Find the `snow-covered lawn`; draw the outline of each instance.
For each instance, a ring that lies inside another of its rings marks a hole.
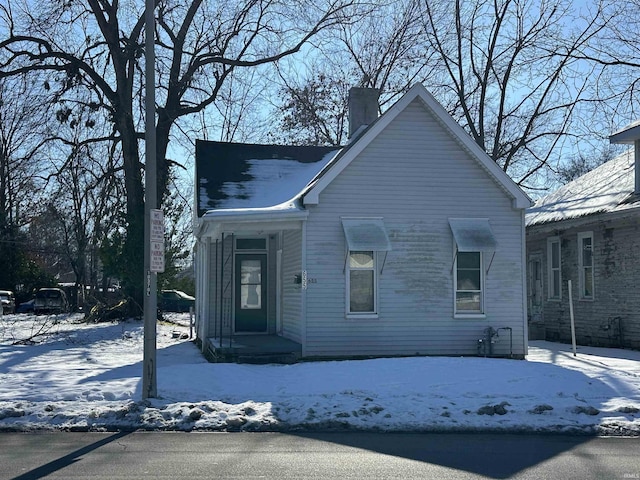
[[[143,332],[142,322],[84,324],[80,315],[58,316],[6,315],[0,319],[0,430],[64,429],[69,430],[161,429],[180,430],[236,430],[363,429],[397,431],[433,431],[462,430],[557,432],[640,435],[640,351],[579,347],[575,358],[569,345],[532,341],[527,361],[482,358],[423,357],[344,361],[310,362],[288,365],[209,364],[188,338],[188,315],[174,314],[168,318],[174,323],[160,323],[157,328],[158,398],[144,403],[141,399]]]

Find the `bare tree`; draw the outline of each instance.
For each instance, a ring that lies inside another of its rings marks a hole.
[[[586,116],[585,128],[589,128],[595,137],[605,141],[609,134],[640,117],[640,43],[638,39],[640,35],[640,0],[619,0],[606,5],[597,2],[597,7],[608,11],[615,15],[616,21],[607,21],[607,17],[599,19],[602,29],[597,41],[574,53],[574,57],[578,60],[594,63],[603,67],[603,73],[597,77],[597,84],[600,95],[608,97],[609,101],[596,105],[592,112]]]
[[[43,138],[44,130],[43,119],[46,114],[43,104],[43,96],[31,92],[31,83],[23,76],[10,79],[0,80],[0,284],[4,288],[15,289],[16,285],[26,283],[22,275],[28,270],[25,240],[20,230],[29,220],[39,202],[43,197],[40,188],[43,184],[39,177],[42,169],[41,152],[45,145]]]
[[[592,90],[595,78],[603,71],[596,63],[579,60],[576,55],[593,45],[615,14],[601,5],[588,12],[577,12],[572,2],[561,0],[480,0],[472,2],[457,0],[442,2],[424,0],[424,21],[428,42],[424,47],[439,53],[440,82],[428,85],[454,117],[461,122],[476,142],[521,186],[531,188],[544,188],[537,179],[552,165],[562,143],[576,133],[574,121],[581,105],[602,101]]]
[[[378,4],[376,8],[369,13],[364,20],[355,24],[344,24],[339,26],[336,46],[346,53],[341,56],[329,48],[326,57],[343,60],[346,54],[351,69],[349,77],[353,86],[367,87],[378,89],[381,93],[380,105],[383,110],[405,92],[417,81],[423,81],[430,76],[431,60],[436,52],[424,49],[425,35],[421,20],[422,5],[420,0],[388,0]],[[334,59],[333,66],[338,63]]]
[[[42,139],[46,136],[45,123],[46,111],[43,104],[43,96],[31,94],[31,84],[24,76],[6,80],[0,80],[0,218],[10,224],[20,226],[28,220],[29,212],[38,201],[38,192],[39,188],[38,177],[42,170],[40,155],[46,142]]]
[[[81,287],[90,286],[96,289],[102,273],[97,258],[99,246],[108,240],[107,236],[118,224],[117,212],[122,209],[123,199],[120,176],[108,167],[113,165],[105,145],[94,145],[90,143],[76,143],[69,146],[69,155],[62,169],[57,173],[44,214],[59,237],[49,243],[60,242],[59,255],[63,264],[68,266],[73,275],[75,284]]]
[[[279,117],[278,128],[270,137],[298,144],[331,145],[342,144],[347,138],[347,102],[349,88],[355,86],[374,88],[380,91],[380,109],[384,109],[393,102],[415,82],[429,77],[429,57],[434,54],[424,49],[425,38],[421,20],[421,0],[389,0],[375,4],[375,8],[362,7],[362,20],[356,23],[343,23],[326,32],[316,51],[310,55],[302,69],[299,62],[288,69],[279,68],[280,102],[275,107]]]
[[[343,79],[329,77],[330,73],[312,73],[312,77],[303,79],[301,84],[295,83],[295,80],[281,77],[280,98],[282,103],[277,106],[277,127],[270,132],[269,137],[273,142],[299,145],[340,145],[346,142],[348,133],[347,116],[347,102],[348,92],[351,85]]]
[[[140,127],[143,109],[142,78],[144,12],[140,2],[114,0],[54,1],[47,3],[9,1],[0,8],[1,28],[8,33],[0,43],[0,78],[36,71],[46,71],[52,73],[48,85],[56,88],[60,98],[72,98],[81,89],[92,93],[91,104],[81,106],[90,109],[94,104],[107,112],[113,127],[111,139],[117,143],[122,160],[126,195],[126,234],[123,247],[122,278],[131,295],[142,298],[143,261],[142,256],[144,205],[141,163]],[[297,52],[322,29],[351,18],[348,12],[352,0],[307,1],[303,0],[240,0],[229,2],[195,0],[185,3],[157,0],[157,122],[156,127],[159,200],[166,195],[171,162],[167,157],[172,128],[180,118],[201,112],[214,103],[227,79],[237,69],[254,67],[274,62]]]

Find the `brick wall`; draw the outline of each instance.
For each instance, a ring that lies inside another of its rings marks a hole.
[[[567,227],[561,223],[527,228],[527,256],[537,252],[542,254],[544,307],[541,321],[545,339],[570,342],[571,338],[568,280],[572,280],[572,290],[577,344],[584,345],[632,348],[640,350],[640,217],[636,215],[621,219],[602,219]],[[592,300],[580,299],[579,290],[578,235],[582,232],[593,232],[594,296]],[[548,299],[548,276],[547,237],[558,236],[561,240],[562,297],[560,301]]]

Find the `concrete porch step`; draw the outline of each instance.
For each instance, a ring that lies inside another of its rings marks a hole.
[[[228,362],[261,364],[270,363],[279,363],[288,364],[297,362],[301,356],[301,345],[295,341],[275,335],[237,335],[230,339],[225,339],[209,338],[206,356],[211,362]]]

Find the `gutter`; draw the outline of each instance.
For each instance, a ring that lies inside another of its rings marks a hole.
[[[258,208],[254,209],[241,209],[219,210],[212,210],[205,213],[199,220],[199,224],[195,232],[196,237],[199,238],[206,234],[212,224],[216,224],[219,229],[225,224],[231,223],[238,224],[248,224],[263,222],[271,222],[275,223],[285,221],[303,221],[308,218],[309,212],[305,210],[293,209],[280,209],[265,208],[263,209]]]
[[[533,233],[545,233],[560,230],[564,230],[594,223],[628,218],[633,215],[640,215],[640,205],[612,212],[603,211],[591,213],[583,216],[563,219],[559,219],[547,222],[526,225],[526,231]]]

